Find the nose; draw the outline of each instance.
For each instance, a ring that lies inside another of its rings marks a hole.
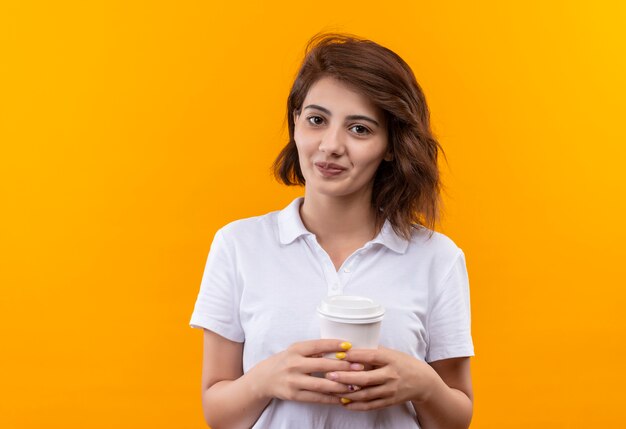
[[[319,146],[319,150],[328,154],[332,156],[342,156],[345,152],[345,146],[344,137],[342,133],[342,129],[339,127],[329,127],[326,131],[322,136],[321,141]]]

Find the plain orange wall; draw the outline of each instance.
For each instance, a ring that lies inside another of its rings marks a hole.
[[[301,191],[282,187],[271,179],[268,168],[287,136],[282,124],[287,93],[308,38],[320,30],[345,31],[368,37],[398,52],[413,68],[430,104],[434,129],[449,158],[444,168],[446,216],[439,230],[452,237],[467,254],[473,306],[475,413],[472,428],[611,428],[623,425],[625,331],[624,252],[625,130],[624,126],[626,13],[623,2],[523,1],[441,2],[393,1],[221,2],[189,1],[7,2],[0,7],[0,246],[0,428],[203,428],[200,400],[201,332],[187,327],[211,241],[215,230],[231,220],[282,208]]]

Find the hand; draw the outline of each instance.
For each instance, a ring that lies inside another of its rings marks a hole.
[[[432,389],[435,371],[430,365],[407,354],[394,350],[381,347],[377,350],[357,349],[346,352],[346,360],[350,362],[373,366],[373,369],[364,371],[334,371],[326,374],[326,378],[352,387],[353,393],[341,394],[342,402],[347,409],[354,410],[369,410],[382,408],[410,401],[420,402],[428,397]]]
[[[249,375],[255,377],[254,388],[258,395],[265,398],[276,398],[286,400],[332,404],[341,404],[340,398],[332,394],[349,392],[348,386],[328,379],[313,376],[310,374],[317,372],[325,373],[331,371],[350,371],[351,367],[350,362],[341,359],[345,356],[345,351],[350,349],[351,344],[340,340],[322,339],[295,343],[282,352],[278,353],[263,361],[250,370]],[[322,356],[327,353],[337,353],[340,359],[331,359]],[[362,368],[360,364],[355,368]]]

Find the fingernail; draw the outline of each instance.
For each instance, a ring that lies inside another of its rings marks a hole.
[[[332,380],[334,380],[338,379],[338,374],[334,372],[331,372],[327,374],[327,377]]]
[[[340,348],[344,350],[349,350],[352,346],[352,344],[351,343],[346,341],[347,342],[343,342],[340,344]]]
[[[337,359],[345,359],[346,355],[346,353],[342,352],[337,352],[335,355]]]
[[[343,398],[340,399],[343,405],[348,404],[352,402],[350,399],[346,398],[341,397]]]
[[[354,385],[348,385],[348,390],[351,392],[355,392],[361,389],[359,388],[361,387]]]
[[[350,369],[359,371],[364,369],[364,365],[357,363],[353,363],[351,364],[350,365]]]

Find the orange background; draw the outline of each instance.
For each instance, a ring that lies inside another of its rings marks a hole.
[[[269,175],[270,164],[285,141],[284,117],[287,93],[308,38],[320,30],[347,31],[373,39],[397,52],[411,65],[426,94],[432,112],[433,128],[449,156],[444,168],[446,215],[440,229],[466,251],[470,276],[476,356],[472,366],[476,397],[473,428],[613,428],[623,422],[625,332],[624,227],[626,56],[626,11],[623,2],[509,1],[478,2],[389,1],[305,2],[106,1],[6,2],[0,6],[0,244],[0,426],[4,428],[203,428],[200,398],[201,332],[187,327],[214,231],[229,221],[282,208],[302,191],[279,186]]]

